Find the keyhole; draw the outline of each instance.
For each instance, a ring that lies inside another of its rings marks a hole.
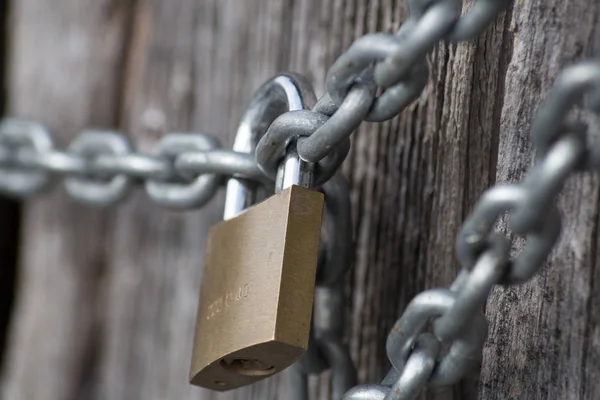
[[[269,363],[256,359],[246,359],[237,358],[233,359],[222,359],[219,364],[224,368],[230,371],[241,375],[254,376],[264,376],[273,374],[275,371],[275,367]]]

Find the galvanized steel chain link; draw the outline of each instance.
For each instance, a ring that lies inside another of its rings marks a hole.
[[[568,114],[583,97],[587,95],[587,110],[600,114],[600,59],[578,63],[562,72],[547,99],[539,109],[532,125],[532,137],[538,161],[521,184],[500,184],[488,190],[483,196],[463,225],[457,239],[456,249],[462,270],[449,289],[428,290],[415,297],[392,329],[386,344],[387,354],[393,367],[381,385],[362,385],[349,391],[343,399],[415,399],[424,388],[450,385],[459,381],[479,360],[487,334],[487,328],[483,309],[493,286],[518,284],[528,281],[543,265],[560,233],[561,222],[555,199],[573,172],[597,170],[600,162],[600,148],[588,145],[587,134],[588,128],[583,122],[570,119]],[[498,221],[506,212],[510,213],[509,221],[513,234],[525,237],[527,244],[516,258],[511,259],[511,243],[508,238],[492,231]],[[449,344],[449,351],[442,357],[440,350],[442,344]],[[433,334],[425,331],[428,323],[433,323]]]
[[[569,176],[576,171],[594,170],[600,166],[600,149],[587,145],[587,125],[569,118],[569,111],[587,94],[587,109],[600,113],[600,60],[582,62],[563,71],[532,124],[532,136],[537,155],[536,164],[521,184],[501,184],[487,191],[459,232],[456,248],[462,270],[449,289],[427,290],[414,298],[389,334],[386,349],[392,368],[380,385],[362,385],[346,391],[356,383],[356,372],[343,338],[343,277],[352,265],[352,236],[348,184],[337,171],[349,151],[349,137],[362,121],[382,121],[394,117],[419,96],[429,80],[426,56],[441,40],[460,41],[473,39],[511,3],[507,0],[477,0],[463,13],[461,0],[408,0],[410,15],[395,35],[378,33],[359,38],[331,67],[327,76],[327,93],[309,110],[288,111],[271,122],[254,155],[223,149],[215,138],[200,134],[169,134],[160,141],[150,155],[136,152],[125,136],[114,132],[85,132],[73,141],[67,151],[56,150],[49,132],[37,123],[8,119],[0,124],[0,192],[17,197],[31,197],[49,188],[58,176],[65,175],[65,189],[75,200],[97,205],[110,205],[124,198],[134,183],[142,183],[149,197],[157,203],[177,209],[199,208],[212,198],[225,178],[233,176],[272,185],[289,143],[300,136],[296,149],[303,160],[315,164],[317,185],[326,193],[326,208],[332,217],[324,221],[324,250],[320,254],[311,341],[306,355],[287,372],[291,383],[291,399],[307,399],[307,375],[332,369],[331,398],[351,400],[413,400],[426,388],[456,384],[479,360],[488,331],[483,308],[494,285],[518,284],[529,280],[543,264],[560,234],[560,218],[555,199]],[[512,233],[526,237],[527,245],[515,259],[510,258],[511,243],[505,236],[493,232],[495,224],[508,211]],[[449,351],[441,355],[442,345],[448,345]],[[432,332],[425,332],[431,322]]]
[[[330,68],[327,75],[327,92],[311,110],[294,111],[282,115],[273,122],[257,147],[257,162],[266,173],[273,176],[289,142],[295,137],[308,136],[298,143],[297,152],[307,162],[322,162],[336,147],[346,143],[351,133],[364,121],[380,122],[394,117],[419,96],[427,84],[429,73],[426,56],[440,40],[460,41],[470,39],[478,34],[502,11],[510,4],[507,0],[477,0],[462,17],[462,0],[408,0],[409,16],[395,35],[378,33],[366,35],[354,42],[350,47]],[[342,398],[359,400],[376,399],[414,399],[428,385],[449,385],[461,379],[478,359],[487,333],[486,321],[482,309],[473,310],[458,328],[470,325],[470,332],[453,332],[455,336],[443,339],[452,340],[451,351],[438,363],[440,338],[422,331],[430,319],[459,309],[465,301],[471,307],[470,298],[456,302],[455,291],[431,291],[416,298],[403,317],[389,336],[387,352],[393,368],[380,386],[358,386]],[[316,318],[313,322],[314,336],[307,353],[288,373],[292,387],[292,398],[299,400],[308,398],[306,374],[319,373],[327,366],[332,369],[331,398],[338,399],[357,377],[347,350],[341,344],[342,289],[339,283],[326,289],[325,301],[320,303],[317,289],[315,301],[315,315],[324,309],[329,317],[323,322]],[[319,331],[332,332],[337,331],[338,351],[328,350],[328,342]],[[336,260],[330,260],[323,268],[332,268]],[[330,308],[336,303],[337,313]],[[338,253],[338,257],[345,258],[344,253]],[[406,337],[398,337],[401,331]]]
[[[143,154],[135,152],[130,141],[123,135],[116,132],[87,131],[75,138],[66,152],[54,148],[52,138],[48,130],[40,124],[23,120],[6,119],[0,125],[0,190],[10,196],[26,198],[39,194],[53,186],[58,175],[65,175],[65,187],[69,195],[75,200],[95,205],[106,206],[122,200],[129,192],[133,183],[143,183],[150,198],[160,204],[175,208],[186,208],[199,207],[207,203],[217,191],[220,175],[230,175],[265,181],[263,176],[251,155],[220,149],[216,139],[206,135],[196,134],[172,134],[165,137],[157,144],[153,154]]]

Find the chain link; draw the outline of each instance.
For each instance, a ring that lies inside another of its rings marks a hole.
[[[5,120],[0,125],[0,148],[3,148],[0,167],[0,188],[4,193],[19,196],[39,194],[47,189],[51,182],[50,171],[43,168],[30,170],[27,164],[27,158],[34,159],[36,155],[40,156],[53,152],[51,137],[44,127],[37,123],[13,120]],[[62,162],[57,164],[74,164],[67,159],[69,157],[53,157],[56,158],[63,158]],[[29,150],[23,154],[15,150],[23,148]],[[75,171],[79,166],[75,164]],[[24,161],[22,166],[21,163],[23,157]]]
[[[510,4],[510,0],[477,0],[461,18],[462,0],[408,0],[409,15],[396,34],[377,33],[365,35],[354,42],[335,62],[329,69],[326,80],[327,92],[311,111],[321,113],[326,109],[329,119],[313,130],[311,135],[298,146],[299,155],[307,162],[318,162],[330,154],[333,149],[349,137],[362,121],[380,122],[393,118],[419,97],[427,84],[430,71],[425,56],[442,40],[460,41],[470,39],[481,32],[492,20]],[[257,150],[260,167],[272,170],[272,165],[266,165],[260,157],[262,152],[269,152],[269,146]],[[285,124],[268,129],[274,136],[290,126]],[[381,92],[377,97],[378,87]]]
[[[324,245],[320,254],[312,332],[307,353],[287,371],[293,400],[308,399],[307,376],[332,369],[331,397],[358,400],[414,400],[425,388],[450,385],[459,381],[479,361],[488,331],[483,309],[493,286],[526,283],[542,266],[561,232],[561,217],[555,199],[573,172],[600,168],[600,147],[588,146],[586,124],[569,118],[569,113],[580,99],[587,95],[586,109],[600,113],[600,59],[582,62],[563,71],[532,123],[532,135],[538,161],[521,184],[499,184],[485,193],[463,225],[457,237],[456,251],[462,270],[449,288],[428,290],[416,296],[392,328],[385,347],[392,368],[380,384],[350,387],[356,383],[356,371],[343,339],[344,325],[343,277],[352,265],[352,240],[348,184],[337,171],[350,150],[350,135],[364,121],[382,121],[393,118],[420,96],[426,86],[430,71],[425,57],[442,40],[457,42],[473,39],[512,2],[505,0],[477,0],[463,13],[461,0],[408,0],[409,17],[395,34],[374,33],[358,38],[329,69],[326,82],[327,92],[310,110],[296,110],[283,113],[270,123],[256,149],[256,156],[220,148],[215,138],[199,134],[167,134],[151,154],[136,153],[125,136],[112,132],[86,132],[75,139],[66,152],[55,149],[49,132],[37,123],[7,119],[0,124],[0,192],[21,198],[39,194],[51,187],[57,176],[64,175],[67,192],[77,201],[98,205],[111,205],[126,197],[134,183],[142,183],[149,197],[159,204],[178,209],[198,208],[210,200],[226,177],[246,179],[272,186],[279,165],[290,142],[302,135],[297,148],[300,158],[315,165],[316,180],[326,196],[323,236]],[[513,234],[526,237],[527,244],[517,257],[511,258],[511,240],[493,230],[506,212]]]
[[[381,385],[362,385],[351,390],[344,396],[344,400],[415,399],[425,388],[450,385],[462,379],[479,361],[487,334],[487,328],[483,310],[493,286],[524,283],[533,277],[543,265],[561,232],[560,214],[556,206],[556,199],[566,181],[574,172],[596,170],[600,154],[588,146],[586,136],[588,128],[584,123],[569,121],[569,113],[583,95],[588,94],[588,109],[599,112],[600,80],[600,60],[581,62],[563,71],[548,98],[540,107],[532,124],[532,133],[537,154],[537,162],[521,184],[499,184],[485,193],[463,225],[457,239],[456,249],[462,270],[449,289],[437,289],[424,292],[415,297],[390,332],[387,343],[387,354],[393,368]],[[513,234],[525,236],[528,244],[515,259],[510,259],[511,244],[506,236],[493,232],[496,223],[506,212],[510,212],[509,219]],[[448,354],[428,353],[434,360],[434,368],[424,362],[422,336],[426,334],[423,330],[431,321],[433,326],[433,338],[439,347],[444,344],[449,346]],[[410,363],[415,354],[419,354],[421,363]]]
[[[445,39],[455,41],[467,40],[478,34],[502,11],[510,4],[508,0],[479,0],[462,16],[462,0],[408,0],[409,16],[395,35],[379,33],[366,35],[354,42],[347,51],[338,58],[328,71],[326,84],[327,92],[310,111],[283,114],[273,122],[257,148],[257,161],[267,174],[273,174],[278,159],[290,136],[302,135],[308,137],[298,144],[298,154],[307,162],[319,163],[336,152],[363,120],[378,122],[394,117],[421,95],[427,84],[429,73],[426,56],[438,42]],[[359,387],[345,394],[347,399],[414,399],[428,385],[439,386],[452,384],[460,380],[479,358],[487,333],[487,328],[482,310],[472,306],[473,301],[486,299],[492,284],[485,276],[490,270],[497,274],[504,264],[503,246],[492,250],[477,264],[471,277],[467,270],[454,285],[455,291],[429,291],[413,300],[388,337],[387,352],[393,367],[381,386]],[[530,234],[532,249],[521,258],[522,262],[532,261],[543,262],[539,256],[553,245],[560,226],[552,223],[557,219],[548,218],[547,230]],[[296,375],[292,380],[292,391],[298,399],[307,399],[306,381],[299,373],[320,372],[323,363],[318,362],[315,351],[309,351],[291,373]],[[449,353],[437,362],[439,345],[426,345],[439,340],[422,331],[428,323],[441,317],[440,333],[452,339]],[[454,325],[443,316],[468,312],[465,324]],[[553,174],[543,168],[539,175],[560,177],[562,169]],[[547,183],[547,193],[554,186]],[[497,240],[500,246],[506,245],[505,241]],[[465,329],[467,321],[472,328]],[[338,316],[343,310],[338,307]]]
[[[272,186],[274,181],[261,172],[253,155],[222,149],[216,139],[207,135],[191,133],[175,133],[166,135],[156,146],[151,155],[134,152],[131,141],[121,133],[106,131],[87,131],[76,137],[65,152],[54,148],[52,136],[45,127],[35,122],[13,119],[6,119],[0,123],[0,192],[16,198],[27,198],[42,193],[51,187],[59,176],[64,176],[64,182],[67,193],[76,201],[90,205],[105,206],[115,204],[126,198],[135,183],[141,183],[152,201],[173,209],[188,209],[200,207],[210,201],[226,178],[235,177],[257,181]]]

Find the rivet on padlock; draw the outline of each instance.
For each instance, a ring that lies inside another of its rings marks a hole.
[[[225,212],[225,220],[211,228],[208,240],[190,374],[192,384],[219,391],[225,391],[253,383],[281,371],[290,365],[304,353],[308,345],[324,197],[321,193],[308,189],[312,176],[310,165],[300,160],[292,143],[280,167],[276,182],[277,194],[247,209],[249,189],[253,189],[250,183],[237,179],[229,181]],[[305,108],[305,100],[314,96],[305,83],[293,75],[281,75],[263,85],[253,100],[240,125],[234,149],[252,151],[259,138],[274,119],[285,111]]]

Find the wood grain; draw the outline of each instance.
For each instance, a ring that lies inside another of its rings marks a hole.
[[[592,399],[600,396],[600,384],[597,378],[600,368],[600,296],[597,289],[600,264],[597,260],[599,180],[597,174],[587,174],[570,179],[558,203],[563,215],[563,234],[544,271],[526,285],[495,290],[488,304],[488,318],[490,322],[490,338],[484,352],[480,397],[486,399]],[[600,54],[600,3],[585,1],[519,2],[514,8],[510,28],[513,44],[506,80],[505,99],[502,117],[497,178],[500,182],[520,180],[531,163],[530,124],[536,107],[551,87],[559,71],[575,61]],[[587,116],[592,125],[590,137],[597,140],[598,120]]]
[[[472,44],[440,44],[430,56],[431,76],[426,92],[398,118],[383,124],[364,124],[354,136],[353,149],[343,168],[351,183],[357,261],[347,280],[347,338],[362,382],[377,382],[389,368],[385,355],[386,333],[416,292],[450,284],[459,269],[454,256],[454,235],[482,192],[495,181],[517,181],[531,163],[528,130],[535,108],[562,66],[585,56],[600,54],[599,5],[585,0],[522,0]],[[134,137],[141,149],[149,151],[163,134],[175,131],[199,131],[217,135],[226,147],[231,145],[236,125],[254,89],[277,71],[292,70],[307,75],[321,95],[327,68],[354,39],[368,32],[395,30],[407,15],[403,1],[283,0],[207,0],[55,1],[51,7],[41,0],[19,0],[14,7],[8,93],[9,113],[39,118],[57,130],[62,145],[83,126],[118,127]],[[58,190],[52,195],[27,206],[25,213],[18,301],[1,386],[6,399],[286,399],[286,383],[280,376],[221,396],[188,386],[187,377],[207,227],[218,220],[222,207],[222,193],[204,210],[184,213],[165,212],[140,193],[108,213],[74,205]],[[597,261],[598,177],[590,175],[572,180],[561,199],[566,231],[546,271],[527,286],[497,290],[487,306],[491,328],[478,387],[477,371],[460,385],[426,394],[427,399],[596,398],[600,390],[593,378],[600,370],[598,351],[598,297],[594,292]],[[328,399],[327,374],[311,380],[311,398]]]
[[[74,204],[67,198],[62,187],[51,194],[28,203],[23,215],[18,293],[0,386],[2,399],[39,399],[56,400],[89,398],[94,383],[90,378],[94,373],[102,333],[99,316],[106,252],[105,231],[111,220],[110,214]],[[52,2],[37,0],[12,2],[7,84],[8,94],[7,113],[13,116],[38,119],[54,130],[59,146],[64,147],[73,136],[85,127],[94,126],[102,128],[113,127],[117,121],[119,91],[117,85],[123,49],[126,8],[114,8],[115,2],[103,0],[63,0]]]

